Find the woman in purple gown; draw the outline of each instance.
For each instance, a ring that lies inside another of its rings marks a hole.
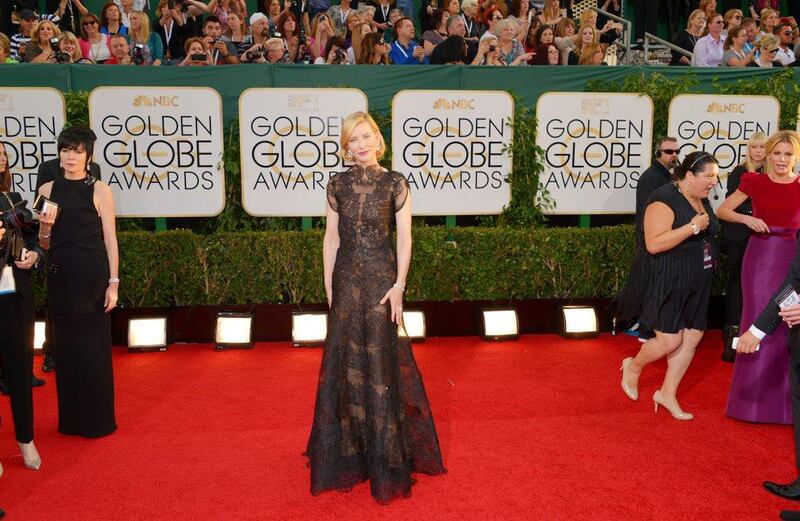
[[[753,171],[743,174],[738,189],[726,199],[717,212],[720,219],[730,222],[744,224],[752,230],[743,260],[741,278],[743,301],[740,332],[748,329],[786,276],[796,248],[797,234],[800,229],[800,180],[793,170],[800,148],[800,135],[793,131],[779,131],[766,141],[766,162],[763,175]],[[725,414],[733,418],[754,422],[790,424],[792,419],[788,370],[789,356],[786,325],[782,324],[776,332],[762,340],[759,352],[743,357],[737,357]],[[749,198],[752,202],[752,216],[737,213],[733,210]]]

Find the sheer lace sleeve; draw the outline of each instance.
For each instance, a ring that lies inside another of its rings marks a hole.
[[[326,191],[328,204],[333,211],[338,213],[337,192],[337,187],[339,182],[338,175],[340,174],[335,174],[330,177],[327,186]]]
[[[401,210],[405,206],[409,193],[409,187],[407,179],[401,173],[394,172],[393,187],[392,194],[393,196],[395,213]]]

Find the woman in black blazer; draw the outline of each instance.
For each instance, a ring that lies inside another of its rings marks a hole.
[[[33,412],[31,379],[33,359],[34,317],[33,298],[29,272],[43,257],[43,251],[39,248],[37,236],[32,227],[32,214],[23,204],[20,194],[11,191],[11,176],[5,147],[0,141],[0,211],[4,217],[0,223],[0,324],[0,354],[2,358],[6,381],[10,392],[12,413],[16,436],[26,467],[37,471],[41,464],[41,459],[33,442]]]

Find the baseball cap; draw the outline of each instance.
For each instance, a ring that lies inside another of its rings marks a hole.
[[[38,17],[32,10],[28,9],[24,9],[20,11],[19,16],[20,19],[23,20],[37,19]]]

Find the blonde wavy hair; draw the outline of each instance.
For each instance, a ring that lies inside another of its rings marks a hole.
[[[372,117],[367,112],[354,112],[345,118],[342,124],[342,131],[340,139],[340,156],[345,160],[349,159],[347,146],[356,126],[362,123],[367,123],[375,134],[379,142],[379,146],[375,158],[380,159],[385,153],[387,148],[382,134],[378,126]]]
[[[785,143],[789,144],[793,148],[793,152],[795,156],[795,162],[800,153],[800,135],[798,132],[790,130],[782,130],[778,131],[768,138],[765,144],[766,158],[763,171],[767,173],[771,171],[769,159],[771,153],[778,144]],[[793,170],[795,165],[793,163],[790,168]]]

